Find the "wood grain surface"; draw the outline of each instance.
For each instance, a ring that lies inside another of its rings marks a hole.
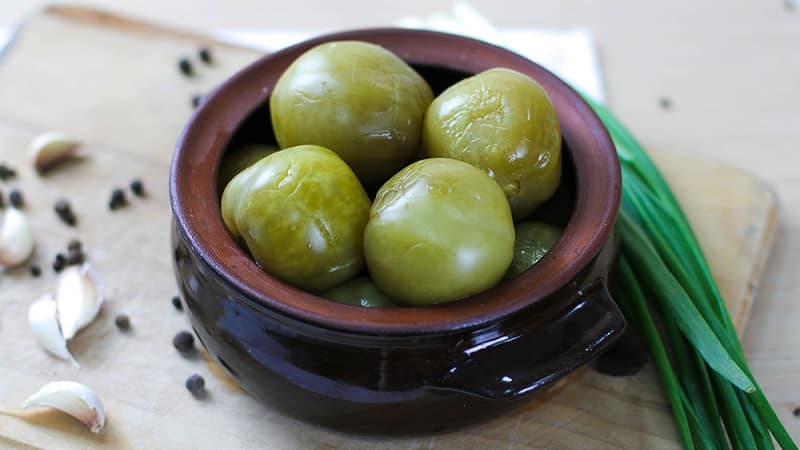
[[[480,425],[444,434],[387,438],[344,434],[292,419],[252,400],[200,352],[192,357],[180,357],[170,343],[175,332],[188,328],[187,320],[169,304],[176,290],[170,263],[167,177],[172,148],[192,110],[190,101],[260,55],[250,50],[211,44],[217,59],[210,67],[196,62],[197,76],[185,79],[175,67],[180,56],[195,57],[198,45],[211,43],[203,36],[62,7],[30,19],[0,62],[0,160],[20,169],[19,179],[0,185],[4,191],[17,186],[24,191],[38,246],[34,261],[44,268],[44,276],[35,279],[23,268],[0,274],[0,408],[10,409],[43,384],[54,379],[73,379],[90,385],[103,397],[108,415],[107,431],[94,437],[73,420],[51,413],[30,415],[22,419],[0,415],[0,447],[27,448],[503,448],[604,449],[679,448],[671,415],[651,366],[635,377],[613,378],[583,368],[546,395],[515,412]],[[739,327],[744,325],[776,225],[775,196],[767,184],[740,170],[683,156],[657,154],[657,160],[687,209]],[[89,257],[104,280],[108,299],[98,319],[69,345],[82,366],[80,370],[49,356],[36,345],[25,319],[30,301],[52,288],[55,277],[48,267],[54,255],[76,236],[85,243]],[[83,139],[88,157],[41,178],[35,174],[25,150],[29,141],[40,133],[55,128]],[[129,195],[130,205],[113,213],[106,208],[112,187],[124,187],[135,176],[143,179],[149,194],[143,200]],[[72,200],[79,222],[75,229],[60,224],[51,207],[60,196]],[[210,396],[198,402],[182,386],[187,376],[196,372],[206,377]],[[123,312],[131,316],[132,332],[122,334],[113,326],[114,315]],[[792,385],[788,378],[785,383],[766,382],[769,397],[779,396],[778,387]]]

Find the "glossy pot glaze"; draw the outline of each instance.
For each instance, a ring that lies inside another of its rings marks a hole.
[[[172,165],[170,187],[173,215],[174,268],[194,330],[209,352],[245,389],[268,404],[316,423],[365,432],[433,431],[478,421],[518,405],[601,353],[622,333],[626,323],[606,289],[606,273],[612,257],[610,239],[619,204],[620,176],[616,152],[601,122],[573,90],[541,67],[511,52],[466,38],[431,32],[378,28],[327,35],[262,58],[226,82],[198,108],[180,137]],[[331,302],[287,285],[261,270],[226,231],[220,214],[216,172],[225,150],[254,142],[274,141],[269,123],[268,97],[278,77],[296,57],[320,42],[346,39],[374,42],[394,52],[418,70],[437,93],[462,78],[493,67],[506,67],[526,73],[542,84],[555,105],[563,132],[564,176],[556,195],[541,207],[534,218],[565,226],[562,237],[540,262],[520,276],[467,299],[432,307],[364,308]]]

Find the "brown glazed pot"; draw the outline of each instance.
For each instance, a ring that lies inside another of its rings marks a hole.
[[[394,29],[372,29],[325,35],[262,58],[227,81],[199,107],[180,136],[171,169],[170,190],[173,213],[174,268],[194,331],[210,353],[248,392],[270,405],[318,424],[368,432],[398,432],[438,430],[482,420],[523,402],[604,351],[622,333],[626,323],[606,289],[606,274],[612,255],[610,239],[619,204],[620,174],[615,150],[602,123],[575,91],[539,65],[509,51],[467,38],[431,32]],[[517,278],[467,299],[438,306],[382,309],[369,309],[331,302],[282,283],[259,268],[226,232],[220,213],[216,178],[220,159],[228,147],[255,141],[275,141],[269,124],[268,101],[273,86],[286,67],[304,51],[322,42],[347,39],[373,42],[391,50],[417,69],[438,93],[461,78],[494,67],[509,67],[534,77],[549,93],[560,119],[564,144],[564,176],[558,194],[539,211],[539,217],[565,226],[563,236],[541,262]]]

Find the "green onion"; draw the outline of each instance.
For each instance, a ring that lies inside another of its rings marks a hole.
[[[725,349],[681,286],[663,262],[640,228],[629,217],[623,209],[619,215],[617,226],[624,253],[636,267],[635,271],[644,283],[651,286],[664,300],[660,305],[669,311],[669,319],[674,321],[686,337],[703,357],[707,364],[719,374],[743,390],[750,392],[756,391],[754,385]]]
[[[649,348],[670,404],[683,445],[688,449],[773,449],[773,439],[784,449],[798,449],[749,371],[737,333],[698,241],[679,203],[661,173],[635,138],[606,108],[584,95],[609,131],[620,159],[622,174],[622,204],[616,227],[621,244],[620,257],[612,277],[612,293],[631,324],[639,329]],[[661,332],[656,323],[659,318],[662,325]]]
[[[614,295],[627,317],[632,319],[645,337],[665,389],[667,397],[671,405],[683,444],[685,449],[693,449],[694,446],[685,410],[685,405],[680,396],[681,389],[669,360],[667,352],[658,334],[657,328],[646,305],[642,291],[623,254],[619,261],[621,289],[614,289]]]

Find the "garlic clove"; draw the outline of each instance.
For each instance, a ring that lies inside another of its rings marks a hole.
[[[58,357],[72,362],[76,367],[80,367],[77,362],[68,350],[66,341],[60,330],[57,318],[57,306],[51,294],[46,294],[31,304],[28,315],[29,321],[34,335],[41,346],[50,353]]]
[[[7,208],[0,215],[0,270],[17,266],[25,262],[32,254],[35,246],[31,229],[25,214],[21,211],[13,207]]]
[[[106,419],[103,405],[101,400],[91,389],[84,385],[73,381],[58,381],[48,383],[23,402],[22,408],[39,407],[51,407],[64,412],[81,421],[94,433],[100,433],[104,427]]]
[[[42,134],[36,137],[30,144],[30,151],[33,157],[33,163],[35,168],[40,174],[44,173],[59,164],[67,160],[76,156],[80,146],[80,142],[63,133],[51,131]]]
[[[78,331],[91,323],[97,315],[103,302],[102,287],[96,274],[87,262],[81,266],[70,266],[64,269],[59,276],[56,289],[55,299],[57,306],[58,321],[65,339],[72,339]]]

